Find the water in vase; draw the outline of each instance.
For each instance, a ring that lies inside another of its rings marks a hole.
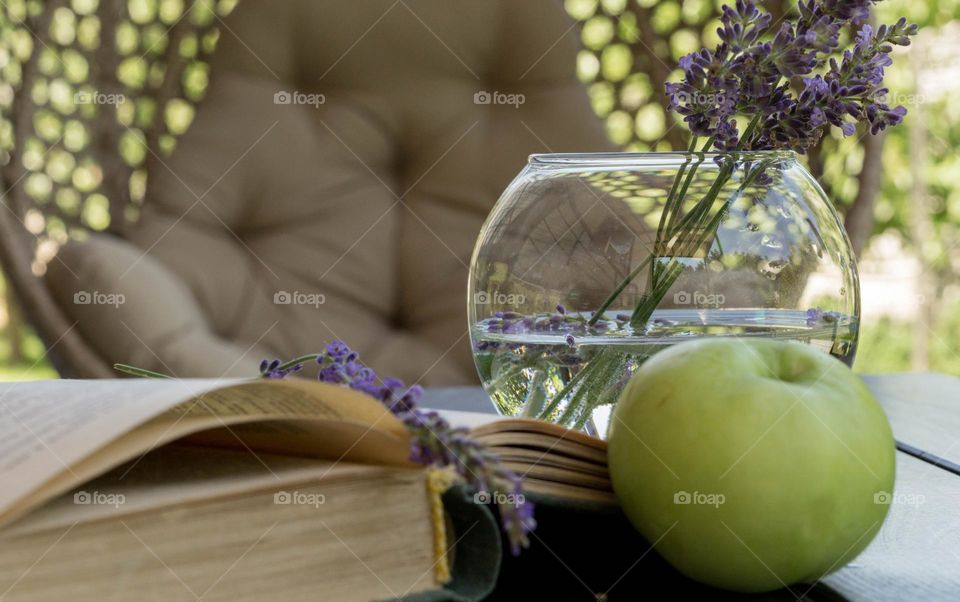
[[[629,324],[629,315],[608,312],[590,324],[590,314],[561,313],[527,316],[510,312],[503,312],[474,324],[471,333],[476,361],[483,385],[499,412],[504,415],[538,417],[601,436],[605,436],[612,407],[629,378],[644,361],[658,351],[673,344],[705,337],[729,336],[774,338],[798,341],[815,347],[850,365],[855,355],[858,324],[855,318],[845,314],[815,310],[769,309],[663,309],[656,310],[641,333]]]

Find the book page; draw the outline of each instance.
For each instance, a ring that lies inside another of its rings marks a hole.
[[[0,490],[0,512],[26,493],[60,472],[67,471],[84,456],[139,424],[185,400],[222,385],[224,381],[210,380],[175,381],[147,380],[112,380],[69,380],[15,383],[8,384],[0,396],[0,480],[4,485]]]
[[[8,522],[25,511],[121,463],[177,439],[213,428],[206,443],[222,447],[319,457],[400,464],[407,463],[409,437],[404,426],[378,401],[344,387],[302,380],[269,381],[255,380],[128,380],[58,381],[13,384],[0,399],[0,483],[0,524]]]
[[[456,427],[467,427],[475,437],[481,438],[489,435],[505,433],[534,433],[550,438],[569,440],[577,444],[606,452],[606,441],[547,421],[531,418],[503,416],[495,414],[454,410],[435,410],[452,425]]]
[[[383,478],[422,478],[419,470],[354,464],[345,462],[321,462],[291,457],[263,454],[256,457],[246,452],[196,448],[177,444],[155,450],[134,461],[125,463],[55,499],[0,531],[0,542],[34,531],[66,528],[75,523],[122,517],[127,515],[245,495],[255,491],[295,489],[297,485]]]
[[[470,429],[474,436],[480,439],[490,435],[499,435],[513,433],[523,433],[541,436],[547,438],[567,441],[599,452],[605,456],[607,445],[605,441],[580,431],[574,430],[549,422],[525,418],[504,418],[493,422],[488,422]]]

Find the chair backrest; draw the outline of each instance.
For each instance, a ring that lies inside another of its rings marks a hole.
[[[221,17],[231,10],[236,1],[157,2],[153,0],[52,0],[42,3],[8,0],[0,11],[0,176],[3,209],[0,213],[0,262],[26,314],[49,349],[56,366],[64,375],[105,376],[112,372],[85,341],[39,280],[66,240],[98,231],[119,232],[137,217],[144,198],[146,175],[173,148],[176,138],[189,124],[193,105],[204,94],[207,60],[215,46]]]
[[[187,282],[217,337],[257,346],[272,355],[296,354],[336,337],[348,341],[379,371],[406,378],[431,384],[471,382],[475,377],[466,332],[466,280],[474,241],[489,210],[532,152],[606,150],[612,148],[575,73],[578,45],[573,22],[558,2],[394,2],[389,0],[354,3],[291,0],[280,6],[264,2],[241,2],[229,17],[213,62],[211,84],[193,124],[161,171],[152,173],[142,218],[126,237]],[[320,308],[309,302],[311,295],[324,300]]]

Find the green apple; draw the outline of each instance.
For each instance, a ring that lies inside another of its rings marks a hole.
[[[849,562],[871,542],[886,516],[895,473],[895,443],[884,412],[863,382],[838,360],[801,343],[740,338],[717,338],[679,344],[652,357],[634,375],[613,411],[609,441],[609,466],[614,489],[629,520],[674,567],[695,580],[722,588],[744,592],[764,592],[800,582],[812,582]]]

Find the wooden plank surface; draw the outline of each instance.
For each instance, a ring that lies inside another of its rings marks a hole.
[[[879,534],[863,553],[850,564],[824,579],[825,583],[847,599],[859,601],[960,600],[960,477],[903,453],[898,453],[896,484],[889,514]]]
[[[905,450],[915,450],[935,456],[926,460],[933,462],[938,458],[945,460],[945,467],[960,472],[960,379],[943,374],[925,373],[921,374],[898,374],[878,376],[865,376],[864,380],[880,401],[890,420],[895,436]]]

